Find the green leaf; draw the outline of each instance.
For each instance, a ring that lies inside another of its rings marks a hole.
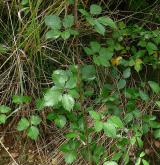
[[[102,59],[102,61],[108,61],[112,58],[113,54],[113,50],[112,52],[110,49],[102,47],[99,52],[99,54]]]
[[[48,90],[44,96],[44,105],[47,106],[54,106],[58,104],[61,100],[62,99],[62,95],[60,91],[61,90],[59,90],[55,88],[52,88]]]
[[[60,31],[56,30],[51,30],[47,32],[46,35],[46,39],[56,39],[60,37],[61,33]]]
[[[140,157],[141,158],[145,156],[145,153],[143,152],[141,152]]]
[[[57,116],[55,120],[54,120],[57,127],[62,128],[64,127],[67,121],[65,116],[61,115]]]
[[[96,165],[97,164],[98,165],[101,159],[101,157],[105,152],[105,150],[103,146],[101,145],[94,145],[93,143],[94,146],[92,158]]]
[[[37,99],[36,102],[36,109],[41,110],[44,108],[44,103],[45,103],[43,99]]]
[[[119,165],[114,161],[108,161],[103,164],[104,165]]]
[[[55,85],[59,87],[64,87],[69,78],[67,72],[63,70],[58,70],[54,71],[52,75],[52,79]]]
[[[156,116],[152,115],[145,115],[144,114],[143,119],[145,122],[155,121],[156,120]]]
[[[149,164],[146,160],[142,159],[142,161],[143,165],[149,165]]]
[[[135,163],[135,165],[140,165],[141,162],[141,158],[138,158]]]
[[[71,35],[69,30],[68,30],[61,32],[61,37],[65,40],[69,39],[70,35]]]
[[[158,50],[157,46],[153,43],[151,42],[149,42],[146,47],[149,54],[153,54],[155,50]]]
[[[69,15],[65,16],[65,17],[63,21],[63,25],[65,28],[69,28],[73,26],[74,24],[74,16],[72,15]]]
[[[64,136],[69,139],[75,138],[79,136],[79,134],[75,132],[69,132],[71,133],[68,133]]]
[[[2,105],[0,105],[0,113],[7,113],[11,111],[11,110],[8,106]]]
[[[72,151],[77,150],[80,144],[80,142],[75,139],[71,140],[68,141],[68,142],[61,145],[60,147],[60,151],[64,152],[65,153],[71,152]]]
[[[60,30],[62,25],[61,22],[60,18],[58,16],[54,15],[50,15],[45,17],[45,21],[46,25],[55,30]]]
[[[106,53],[106,55],[102,56],[104,55],[97,56],[99,57],[93,56],[94,63],[98,65],[98,66],[103,65],[101,66],[109,67],[110,65],[109,61],[106,59],[108,58],[107,55]]]
[[[18,131],[22,131],[27,129],[28,128],[30,124],[28,120],[25,118],[20,118],[22,119],[18,122],[17,129]]]
[[[142,100],[147,101],[149,100],[149,96],[143,91],[141,90],[140,89],[139,94]]]
[[[142,139],[140,137],[136,137],[137,142],[139,147],[142,148],[143,148],[144,145]]]
[[[124,118],[124,121],[127,123],[131,122],[133,119],[133,113],[129,112],[131,113],[127,113]]]
[[[142,130],[144,135],[149,132],[150,129],[148,123],[144,123],[142,127]]]
[[[128,78],[131,76],[131,70],[132,69],[128,68],[124,70],[123,73],[123,78],[127,79]]]
[[[94,123],[94,127],[96,132],[100,132],[103,128],[103,122],[99,121],[95,121]]]
[[[130,139],[130,143],[133,145],[137,144],[136,143],[136,137],[134,136]]]
[[[97,21],[95,21],[95,26],[94,27],[96,31],[100,34],[104,35],[105,33],[105,27]]]
[[[68,94],[72,96],[74,98],[79,98],[79,94],[77,90],[75,89],[70,89],[68,92]]]
[[[112,158],[111,160],[117,161],[121,158],[122,154],[121,152],[117,152],[119,153],[115,153]]]
[[[93,53],[98,53],[101,47],[101,45],[97,42],[96,41],[92,41],[91,43],[90,41],[90,46],[92,50]]]
[[[142,68],[142,64],[143,64],[142,60],[138,58],[139,59],[136,59],[134,64],[134,68],[138,73]]]
[[[93,111],[89,111],[90,116],[95,120],[100,120],[100,114],[97,113],[99,112]]]
[[[156,139],[160,138],[160,129],[158,129],[154,131],[153,134]]]
[[[93,58],[94,63],[99,66],[100,64],[101,66],[101,62],[99,56],[98,57],[94,55]]]
[[[122,21],[121,20],[118,24],[118,27],[121,29],[125,29],[126,28],[126,24]]]
[[[65,88],[71,89],[76,88],[77,84],[77,76],[72,75],[72,77],[71,75],[69,79],[66,83]]]
[[[142,148],[143,148],[143,142],[141,138],[140,137],[136,137],[137,142],[139,147]]]
[[[94,15],[96,15],[101,14],[102,10],[101,6],[100,6],[96,4],[92,4],[90,7],[90,13]]]
[[[74,75],[78,73],[78,66],[75,64],[73,64],[69,66],[69,71],[73,73]]]
[[[22,0],[21,2],[22,6],[28,5],[29,4],[29,0]]]
[[[102,25],[108,26],[114,29],[117,29],[116,23],[110,18],[108,17],[99,17],[98,19],[99,23],[104,24]]]
[[[138,46],[145,47],[146,47],[146,41],[143,39],[139,41]]]
[[[68,31],[71,33],[69,34],[75,36],[79,35],[79,34],[78,30],[68,29]]]
[[[156,105],[160,108],[160,101],[156,101]]]
[[[86,10],[82,9],[79,9],[79,11],[83,16],[87,16],[88,18],[89,14]]]
[[[74,99],[71,95],[67,94],[64,94],[62,97],[62,104],[64,108],[68,111],[71,111],[73,108],[75,103]]]
[[[0,114],[0,124],[5,124],[7,117],[5,114]]]
[[[120,128],[124,128],[124,125],[121,119],[117,116],[113,116],[109,118],[107,122],[108,122],[114,125],[115,127]]]
[[[94,92],[94,89],[92,88],[88,90],[87,89],[84,93],[84,96],[89,97],[93,96]]]
[[[106,122],[106,124],[105,122],[103,126],[104,132],[108,137],[115,138],[116,136],[116,129],[114,125],[115,124],[112,124],[108,122]]]
[[[71,151],[69,152],[64,154],[64,158],[66,163],[70,164],[74,162],[72,161],[75,161],[77,157],[77,155],[76,151]]]
[[[12,97],[12,102],[16,104],[29,103],[31,102],[31,97],[27,96],[18,96],[16,95]]]
[[[128,164],[130,159],[129,160],[129,155],[130,154],[126,153],[124,155],[123,161],[124,159],[124,165],[127,165]]]
[[[119,80],[118,84],[117,85],[117,86],[119,90],[124,88],[126,85],[126,80],[123,79]]]
[[[39,129],[37,127],[33,126],[32,126],[28,129],[27,134],[32,140],[37,140],[39,133]]]
[[[47,116],[47,119],[51,121],[56,119],[57,117],[57,116],[54,112],[50,112]]]
[[[62,153],[67,153],[71,151],[71,150],[75,150],[72,148],[75,148],[70,146],[72,146],[72,142],[74,141],[69,140],[68,142],[64,143],[60,146],[60,151],[64,152]],[[75,142],[76,142],[76,141],[75,140]]]
[[[160,92],[160,88],[159,84],[153,81],[148,81],[149,86],[151,87],[152,91],[158,94]]]
[[[70,0],[67,2],[71,5],[74,5],[74,0]]]
[[[160,122],[155,121],[153,120],[152,122],[152,120],[148,122],[151,128],[156,128],[154,129],[159,128],[160,128]]]
[[[32,115],[31,118],[31,124],[35,125],[35,126],[40,124],[41,120],[42,121],[40,117],[36,115]]]
[[[104,154],[105,150],[103,146],[101,145],[95,145],[93,155],[93,160],[97,165],[99,163],[102,155]],[[94,145],[94,144],[93,143],[93,145]]]
[[[133,111],[132,112],[136,119],[137,118],[138,118],[142,116],[142,114],[140,110],[136,109]]]
[[[94,66],[92,65],[83,65],[81,68],[82,80],[89,81],[91,81],[95,79],[96,77],[96,70]]]
[[[86,54],[88,55],[92,55],[93,53],[93,52],[90,48],[86,47],[83,48]]]
[[[94,26],[96,24],[96,20],[94,18],[90,17],[86,17],[87,22],[91,25]]]

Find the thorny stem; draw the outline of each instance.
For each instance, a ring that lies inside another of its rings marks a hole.
[[[86,141],[87,149],[88,153],[89,165],[92,165],[91,154],[90,148],[89,141],[88,126],[87,117],[85,110],[83,106],[83,91],[81,83],[81,77],[80,66],[81,68],[80,60],[80,56],[78,46],[78,41],[79,43],[77,36],[76,38],[76,54],[78,66],[78,75],[77,86],[80,91],[79,90],[80,96],[80,105],[81,111],[83,115],[84,125],[85,132],[83,133],[85,133]],[[75,0],[74,5],[74,17],[75,27],[77,30],[79,26],[78,21],[78,0]]]

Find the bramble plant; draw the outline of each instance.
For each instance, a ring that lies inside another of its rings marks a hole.
[[[17,125],[17,130],[26,132],[27,136],[36,141],[41,131],[39,127],[42,121],[39,113],[49,107],[51,110],[46,117],[48,121],[53,121],[59,129],[67,127],[68,132],[64,135],[68,141],[61,145],[60,149],[64,154],[64,158],[66,163],[70,164],[77,160],[81,155],[87,163],[91,165],[95,164],[112,165],[124,164],[149,165],[147,158],[147,154],[144,149],[144,137],[149,133],[156,139],[160,139],[160,123],[152,111],[156,108],[160,108],[160,100],[158,95],[160,94],[160,84],[155,80],[146,80],[143,74],[140,82],[132,81],[133,74],[140,75],[145,66],[150,66],[154,69],[159,67],[160,61],[159,57],[160,35],[159,30],[149,31],[144,28],[137,25],[131,26],[127,26],[123,21],[117,22],[107,16],[102,16],[102,7],[96,4],[91,4],[89,12],[79,4],[77,7],[78,14],[65,14],[62,18],[56,14],[46,16],[44,21],[49,30],[46,34],[46,39],[51,41],[64,40],[66,43],[70,41],[77,44],[75,53],[78,63],[73,65],[67,65],[66,69],[61,68],[53,71],[52,78],[52,84],[44,93],[43,97],[36,100],[35,111],[31,116],[22,117]],[[31,103],[31,96],[13,96],[12,103],[19,108],[11,112],[10,108],[4,105],[0,105],[0,124],[5,124],[7,119],[10,117],[25,105]],[[93,32],[95,36],[94,40],[91,38],[88,42],[79,41],[78,38],[81,34],[80,26],[85,26]],[[77,15],[80,20],[81,18],[82,24],[75,22]],[[22,3],[23,6],[28,5],[29,1],[23,0]],[[85,63],[86,58],[89,58],[89,62]],[[0,51],[6,50],[0,47]],[[102,78],[98,75],[102,72]],[[148,113],[148,107],[152,110]]]
[[[29,118],[31,119],[24,118],[26,117],[21,118],[19,122],[18,121],[17,129],[18,131],[22,131],[27,130],[27,133],[28,137],[29,137],[34,140],[36,140],[39,134],[39,129],[37,127],[40,123],[41,122],[41,118],[40,117],[36,115],[33,115]]]
[[[70,38],[70,36],[74,35],[78,35],[78,32],[71,27],[74,25],[74,16],[72,15],[68,15],[64,17],[63,21],[56,15],[50,15],[45,18],[45,21],[46,25],[52,30],[49,30],[46,34],[46,39],[56,39],[60,37],[61,37],[65,40],[69,38]],[[62,31],[62,24],[64,29]]]
[[[6,122],[7,116],[6,114],[10,112],[11,110],[8,106],[2,105],[0,105],[0,124],[4,124]]]
[[[138,99],[145,103],[150,99],[148,94],[143,89],[142,91],[143,86],[139,86],[138,88],[127,88],[127,81],[132,74],[132,65],[137,72],[143,69],[143,65],[149,64],[154,61],[157,66],[158,62],[157,57],[158,47],[155,45],[159,45],[160,41],[158,38],[159,31],[151,32],[135,26],[135,30],[127,28],[123,22],[115,23],[110,17],[97,17],[101,14],[102,8],[98,5],[92,4],[88,13],[85,9],[79,9],[79,11],[86,20],[96,32],[105,37],[106,27],[112,28],[112,36],[105,41],[107,42],[102,44],[97,41],[91,41],[88,47],[83,48],[87,56],[92,57],[95,65],[110,68],[112,69],[113,75],[117,82],[115,86],[109,83],[104,86],[100,92],[99,98],[94,96],[94,85],[97,81],[95,66],[90,64],[75,67],[80,74],[75,74],[75,77],[70,73],[71,77],[75,80],[68,86],[69,77],[67,76],[70,69],[66,71],[58,70],[54,72],[52,78],[55,85],[44,95],[44,105],[49,106],[54,106],[55,109],[60,109],[60,111],[51,112],[48,116],[48,120],[54,120],[57,126],[61,128],[68,122],[70,125],[70,131],[65,136],[69,139],[67,143],[61,146],[61,151],[63,151],[65,160],[67,163],[71,163],[76,160],[78,150],[81,154],[90,164],[94,163],[99,164],[117,164],[120,159],[123,158],[123,163],[127,164],[131,161],[128,148],[132,146],[139,147],[141,151],[143,148],[143,143],[142,138],[152,127],[154,130],[154,137],[158,139],[159,129],[159,124],[156,120],[155,116],[143,115],[142,111],[136,103]],[[114,150],[119,151],[113,155],[111,159],[106,158],[108,157],[104,146],[96,143],[97,139],[95,135],[103,131],[107,139],[107,137],[117,141],[117,146],[113,146]],[[101,112],[97,112],[93,106],[89,104],[85,105],[85,111],[83,108],[85,100],[87,100],[91,97],[95,99],[95,102],[104,104],[107,108]],[[154,93],[159,93],[159,84],[153,81],[148,81],[148,84]],[[135,161],[137,165],[142,162],[145,165],[150,164],[143,158],[146,154],[142,151]],[[137,42],[137,47],[131,45],[127,43],[130,39],[134,42]],[[89,114],[93,122],[88,123],[85,116]],[[121,98],[123,94],[127,102],[122,106]],[[91,91],[86,91],[84,83],[90,86]],[[67,95],[70,91],[69,87],[74,89],[72,95]],[[122,66],[122,73],[114,66]],[[80,89],[76,87],[77,81],[80,79]],[[135,37],[140,34],[143,39]],[[122,115],[123,109],[125,109],[125,113]],[[140,120],[142,121],[141,125],[138,124]],[[55,39],[55,37],[53,36],[49,38]],[[55,23],[51,26],[56,26]],[[157,100],[157,105],[160,105]],[[107,115],[111,116],[106,118]],[[81,76],[79,79],[77,76]]]

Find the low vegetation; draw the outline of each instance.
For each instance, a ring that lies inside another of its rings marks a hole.
[[[12,135],[21,141],[23,146],[26,139],[28,144],[33,144],[32,148],[36,148],[37,144],[43,144],[47,147],[49,143],[47,138],[58,137],[60,142],[55,143],[55,149],[53,149],[45,161],[41,159],[41,164],[63,164],[116,165],[131,164],[140,165],[159,164],[160,160],[160,121],[159,117],[160,103],[160,35],[159,24],[160,26],[159,10],[160,4],[158,0],[151,3],[146,0],[139,1],[133,0],[119,2],[114,0],[109,2],[99,1],[94,2],[73,0],[44,2],[40,0],[35,1],[29,0],[0,1],[2,19],[0,19],[0,58],[1,62],[0,71],[0,105],[1,145],[7,152],[14,163],[21,164],[29,161],[25,159],[20,159],[21,156],[14,157],[6,148],[2,141],[7,135],[8,130],[12,130]],[[42,151],[45,147],[37,148],[39,155],[48,155]],[[59,159],[63,153],[63,159]]]

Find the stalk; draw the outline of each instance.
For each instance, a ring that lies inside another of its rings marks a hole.
[[[83,115],[84,126],[84,130],[87,149],[88,153],[89,165],[92,165],[91,154],[89,140],[88,125],[87,119],[87,115],[83,106],[83,91],[81,83],[81,74],[80,69],[81,65],[80,60],[80,56],[79,52],[78,45],[79,42],[77,36],[75,40],[76,46],[76,54],[78,66],[78,75],[77,86],[80,91],[79,90],[80,96],[80,109]],[[77,29],[79,28],[78,19],[78,0],[75,0],[74,5],[74,16],[75,28]]]

